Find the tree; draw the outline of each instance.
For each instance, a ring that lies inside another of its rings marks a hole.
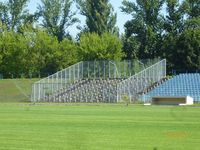
[[[184,28],[182,27],[184,27],[183,20],[184,16],[184,12],[183,12],[182,8],[179,3],[179,0],[167,0],[166,3],[167,7],[166,5],[167,14],[165,19],[164,28],[167,33],[173,34],[173,36],[176,36],[177,34],[182,32]]]
[[[71,11],[72,1],[70,0],[41,0],[42,3],[38,8],[40,16],[43,18],[42,22],[42,26],[47,29],[48,33],[51,35],[56,36],[59,42],[63,40],[64,38],[69,36],[69,33],[67,32],[66,31],[67,28],[77,22],[78,22],[78,19],[74,17],[75,13]]]
[[[25,21],[25,20],[28,21],[25,19],[28,15],[28,11],[26,9],[28,0],[8,0],[10,1],[3,3],[4,2],[0,2],[0,16],[1,22],[5,25],[6,25],[9,30],[17,30],[17,28],[21,26]]]
[[[122,44],[119,38],[116,36],[109,33],[103,33],[100,37],[98,34],[94,33],[84,33],[86,34],[82,34],[80,38],[79,49],[78,53],[79,53],[80,60],[120,60],[123,56],[124,55],[121,49],[122,48]]]
[[[185,29],[192,29],[199,28],[200,26],[200,1],[198,0],[186,0],[184,1],[183,1],[182,5],[182,9],[185,13],[186,14],[186,18],[185,25],[184,24]]]
[[[84,31],[93,33],[94,32],[100,35],[101,35],[106,32],[113,33],[118,33],[118,28],[114,25],[116,25],[116,20],[117,16],[116,13],[113,12],[114,10],[112,6],[109,2],[109,0],[77,0],[78,2],[78,8],[79,8],[82,15],[86,17],[86,26],[84,30]]]
[[[0,52],[2,56],[2,63],[0,67],[0,72],[4,73],[4,76],[7,77],[13,77],[10,75],[14,75],[16,77],[18,77],[25,72],[24,67],[26,63],[26,55],[28,55],[27,50],[27,39],[13,31],[4,31],[4,33],[2,34],[0,34]]]
[[[175,53],[176,59],[173,59],[174,67],[174,69],[181,70],[187,70],[189,71],[200,70],[200,32],[200,28],[196,29],[192,29],[186,30],[180,35],[178,37],[176,41],[176,48]]]
[[[73,42],[72,40],[64,39],[63,41],[59,43],[59,47],[57,51],[56,50],[54,54],[55,58],[54,64],[55,62],[57,65],[57,69],[60,70],[68,67],[78,62],[78,47],[77,43]]]
[[[134,59],[138,59],[138,53],[140,45],[140,43],[132,36],[128,37],[124,36],[122,36],[123,47],[123,51],[124,51],[126,55],[125,58],[127,59],[131,59],[129,60]]]
[[[30,64],[30,68],[34,68],[33,71],[33,72],[37,74],[41,74],[42,76],[46,76],[57,71],[57,68],[54,62],[53,62],[55,50],[56,52],[58,48],[58,42],[56,38],[56,37],[49,36],[44,30],[39,29],[35,31],[34,35],[33,35],[30,36],[31,40],[30,50],[29,48],[30,53],[29,57],[32,57],[29,59],[33,62],[28,63]],[[32,34],[31,32],[30,34]]]
[[[185,0],[181,5],[178,0],[167,0],[166,3],[167,8],[166,6],[167,13],[164,24],[165,34],[163,35],[162,50],[163,57],[167,58],[168,62],[168,69],[170,70],[175,69],[180,71],[185,70],[193,70],[198,69],[199,62],[198,54],[199,56],[199,48],[197,47],[199,40],[196,34],[200,32],[198,30],[200,23],[197,15],[192,15],[192,13],[195,9],[197,14],[199,13],[196,9],[195,0],[191,1],[192,0]],[[194,63],[195,61],[196,65]],[[186,16],[187,13],[187,18]]]
[[[138,43],[139,48],[137,56],[140,58],[153,58],[157,56],[159,50],[156,48],[158,48],[157,44],[159,43],[160,39],[159,40],[161,33],[162,35],[162,26],[161,18],[159,14],[164,2],[164,0],[136,0],[136,3],[125,0],[122,3],[123,6],[120,8],[123,10],[121,11],[133,16],[132,20],[127,21],[125,25],[125,36],[131,43],[133,42]],[[138,51],[133,49],[132,49],[132,51]],[[125,51],[127,51],[126,48]],[[127,45],[129,44],[128,42]]]
[[[162,49],[161,52],[161,56],[167,59],[168,63],[168,69],[170,70],[175,68],[174,59],[176,59],[176,50],[178,37],[184,30],[184,22],[183,17],[184,19],[184,13],[183,8],[179,2],[179,0],[166,0],[166,15],[164,19],[164,29],[165,31],[163,35],[163,40],[161,45]]]
[[[182,6],[184,10],[188,16],[189,18],[193,18],[200,17],[200,1],[198,0],[184,0],[183,4],[182,5]]]
[[[31,67],[32,68],[31,72],[35,74],[40,74],[43,76],[54,73],[71,65],[77,62],[77,44],[70,40],[66,39],[63,39],[60,43],[55,36],[51,36],[43,30],[42,29],[38,29],[34,32],[26,32],[26,37],[28,40],[28,37],[30,42],[29,47],[29,54],[27,58],[30,62],[27,62],[27,66],[29,64],[28,69],[29,71]]]

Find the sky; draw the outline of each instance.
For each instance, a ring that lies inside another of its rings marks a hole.
[[[131,19],[131,16],[123,13],[119,7],[120,7],[123,0],[110,0],[110,2],[114,8],[114,10],[117,14],[117,24],[115,24],[119,27],[120,33],[120,34],[124,32],[124,25],[126,21]],[[35,12],[35,11],[37,7],[40,2],[40,0],[30,0],[28,7],[28,9],[29,9],[31,13]],[[76,27],[78,24],[76,24],[71,27],[67,29],[74,38],[79,31]],[[81,26],[85,25],[85,17],[79,14],[78,14],[75,16],[81,20]],[[73,6],[72,9],[72,11],[76,11],[77,10],[75,6]]]

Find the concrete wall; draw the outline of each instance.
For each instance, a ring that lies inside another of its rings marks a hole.
[[[186,97],[153,97],[152,100],[152,104],[155,105],[192,105],[193,103],[193,98],[188,96]]]

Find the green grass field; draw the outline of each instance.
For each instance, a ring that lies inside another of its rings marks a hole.
[[[0,102],[29,102],[30,100],[31,90],[31,86],[37,79],[6,79],[7,80],[3,79],[5,80],[0,80]]]
[[[200,107],[165,107],[143,106],[136,106],[132,105],[128,107],[121,105],[111,105],[107,104],[97,105],[89,105],[83,104],[79,106],[78,105],[56,104],[39,104],[35,105],[23,104],[4,104],[0,104],[0,149],[5,150],[16,150],[63,150],[61,149],[78,150],[121,150],[125,149],[136,150],[199,150],[200,144]]]
[[[0,150],[83,150],[164,150],[200,150],[200,108],[198,105],[195,107],[153,106],[131,105],[125,108],[124,104],[38,104],[32,105],[29,101],[28,95],[30,95],[31,89],[31,84],[36,80],[21,80],[0,80]]]

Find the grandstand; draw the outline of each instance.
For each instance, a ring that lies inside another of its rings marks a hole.
[[[96,103],[100,102],[107,103],[113,103],[120,102],[125,96],[129,98],[130,102],[138,100],[145,102],[151,102],[153,98],[161,97],[166,98],[176,99],[184,97],[192,97],[194,100],[194,102],[199,102],[200,98],[200,74],[196,73],[190,74],[181,74],[174,77],[170,79],[166,78],[166,60],[144,60],[140,61],[136,60],[130,61],[88,61],[80,62],[56,73],[33,84],[31,100],[33,102],[55,102],[82,103],[80,102]]]
[[[80,62],[56,73],[33,84],[31,99],[32,102],[96,102],[100,102],[113,103],[121,101],[123,98],[123,96],[128,96],[130,101],[138,100],[139,97],[151,89],[155,85],[159,84],[165,80],[166,76],[166,60],[160,60],[156,59],[152,60],[112,61],[86,61]]]
[[[153,97],[184,97],[189,96],[193,98],[194,100],[194,102],[199,102],[200,98],[200,74],[198,73],[193,73],[189,74],[187,73],[185,74],[181,74],[176,76],[160,85],[155,88],[149,92],[145,93],[141,98],[142,100],[146,102],[151,101]]]

